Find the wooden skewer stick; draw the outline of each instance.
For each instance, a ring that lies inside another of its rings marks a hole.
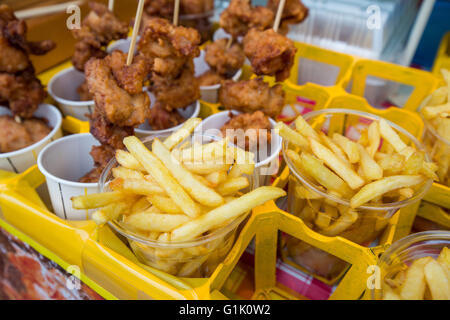
[[[278,32],[279,25],[281,20],[282,13],[284,9],[285,4],[285,0],[280,0],[277,11],[275,21],[274,20],[273,30],[276,32]]]
[[[14,118],[15,121],[20,124],[22,123],[22,120],[20,116],[16,115]]]
[[[174,8],[173,25],[176,26],[178,25],[179,12],[180,0],[175,0],[174,7]]]
[[[82,0],[78,0],[80,1],[75,1],[67,2],[59,4],[40,7],[16,11],[15,14],[17,18],[22,20],[24,19],[28,19],[43,16],[54,14],[62,12],[65,12],[69,6],[74,5],[80,5],[84,3],[86,1]]]
[[[144,4],[144,0],[139,0],[137,11],[134,24],[131,42],[127,58],[127,66],[131,65],[133,58],[135,50],[136,43],[142,17],[143,10]]]
[[[228,41],[226,45],[226,49],[228,50],[231,46],[233,42],[233,37],[230,37],[228,40]]]
[[[108,10],[112,12],[114,11],[114,0],[109,0],[108,5]]]

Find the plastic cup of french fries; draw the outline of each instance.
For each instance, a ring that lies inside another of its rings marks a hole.
[[[437,174],[439,178],[439,183],[450,186],[450,99],[450,71],[443,69],[442,73],[444,77],[445,84],[432,93],[432,95],[425,100],[423,105],[420,110],[420,113],[424,121],[426,128],[423,140],[423,142],[433,161],[438,164],[438,169]]]
[[[259,143],[255,146],[250,146],[251,150],[255,155],[255,170],[258,171],[259,186],[271,184],[271,178],[279,172],[280,164],[279,157],[282,146],[282,139],[275,130],[270,131],[271,136],[270,143],[265,142],[266,138],[261,136]],[[222,138],[224,135],[221,129],[230,119],[230,113],[235,116],[241,114],[241,112],[234,110],[230,110],[214,114],[203,120],[201,124],[196,128],[196,132],[216,136]],[[256,136],[256,132],[250,130],[247,132],[243,132],[243,135],[236,134],[238,142],[243,144],[246,136],[250,138]],[[273,119],[269,118],[270,124],[274,130],[276,123]],[[239,141],[240,137],[242,141]]]
[[[436,177],[437,166],[432,163],[419,142],[404,129],[373,114],[345,109],[327,109],[309,113],[298,117],[290,127],[280,121],[276,127],[283,139],[283,154],[290,171],[288,198],[288,212],[302,219],[306,226],[318,233],[330,237],[341,236],[360,245],[369,246],[384,231],[391,217],[402,207],[412,204],[423,197]],[[284,235],[282,247],[283,255],[302,268],[329,282],[337,281],[348,266],[346,262],[292,237]]]
[[[209,103],[218,103],[218,96],[221,85],[220,83],[212,85],[204,86],[200,86],[201,100],[205,101]],[[201,49],[200,56],[194,59],[195,71],[195,76],[198,77],[211,69],[205,60],[205,51]],[[242,69],[239,69],[233,76],[231,79],[234,81],[238,81],[242,74]]]
[[[71,67],[61,71],[52,77],[47,87],[49,95],[56,101],[64,116],[71,116],[83,121],[87,121],[89,120],[86,115],[92,114],[96,105],[93,100],[82,101],[77,90],[85,80],[84,74],[73,67]]]
[[[11,171],[9,172],[21,173],[37,163],[37,159],[36,158],[46,145],[50,144],[54,140],[59,139],[62,135],[61,127],[62,123],[62,116],[59,110],[54,106],[47,104],[40,104],[38,108],[35,112],[34,117],[45,119],[48,125],[52,129],[46,137],[24,148],[15,151],[0,153],[0,170]],[[6,107],[0,106],[0,116],[13,116],[13,115],[10,109]],[[0,132],[1,136],[6,132]]]
[[[371,294],[372,299],[382,300],[450,300],[450,232],[446,231],[428,231],[410,235],[392,244],[386,252],[381,255],[378,263],[380,275],[379,281],[375,280]]]
[[[107,223],[118,233],[126,238],[138,259],[145,264],[167,273],[181,277],[205,277],[210,275],[225,258],[233,246],[239,226],[253,208],[269,201],[285,195],[283,190],[273,187],[264,187],[256,188],[253,156],[243,150],[229,144],[227,140],[204,135],[191,135],[194,129],[202,119],[189,119],[182,128],[170,135],[151,136],[142,141],[135,137],[128,137],[123,140],[127,150],[117,151],[116,158],[111,160],[100,179],[100,194],[72,198],[72,205],[77,208],[97,208],[92,217],[99,226]]]
[[[95,210],[73,208],[71,202],[71,197],[95,193],[98,191],[98,183],[82,183],[78,180],[95,166],[90,153],[93,146],[101,144],[89,133],[84,134],[76,134],[67,136],[54,141],[47,145],[39,155],[37,160],[38,168],[45,177],[47,187],[54,213],[62,219],[71,220],[88,220]]]

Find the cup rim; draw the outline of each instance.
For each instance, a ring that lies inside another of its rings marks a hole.
[[[66,136],[56,140],[46,146],[40,153],[37,160],[38,167],[40,171],[45,177],[55,181],[61,184],[73,187],[86,188],[90,188],[95,187],[99,185],[99,183],[86,183],[76,182],[60,178],[52,174],[47,170],[43,164],[43,158],[45,154],[49,149],[55,145],[59,144],[64,143],[69,140],[79,139],[79,138],[87,136],[93,136],[89,133],[82,133],[76,134]]]
[[[194,111],[192,115],[183,122],[180,124],[174,127],[169,128],[160,130],[147,130],[136,128],[133,130],[137,133],[143,135],[155,135],[167,133],[170,133],[182,127],[187,120],[192,118],[196,118],[200,112],[200,108],[201,108],[199,99],[195,101],[195,102],[188,106],[196,105],[195,106]]]
[[[283,141],[281,136],[280,136],[275,132],[276,137],[278,137],[278,147],[274,150],[271,153],[271,155],[262,161],[258,162],[255,163],[255,168],[261,167],[269,163],[275,159],[280,153],[282,149]],[[213,114],[203,120],[201,124],[196,128],[195,132],[198,132],[206,122],[211,120],[225,116],[228,116],[229,112],[231,112],[236,115],[242,114],[242,112],[235,110],[226,110],[218,113]],[[271,124],[273,130],[276,124],[276,121],[269,117],[268,118]]]
[[[70,72],[74,71],[78,71],[72,66],[57,72],[50,80],[47,86],[47,90],[51,97],[57,102],[63,104],[71,105],[75,107],[85,107],[89,105],[95,105],[95,104],[94,100],[83,101],[69,100],[61,97],[55,94],[53,88],[54,83],[58,78],[59,77],[63,76]]]
[[[198,246],[209,242],[226,235],[227,234],[239,226],[241,222],[245,220],[249,213],[242,215],[225,226],[215,230],[210,234],[192,240],[184,241],[177,241],[163,242],[155,240],[146,239],[130,230],[127,230],[114,220],[108,221],[108,225],[123,236],[130,239],[152,247],[169,248],[181,248]],[[99,180],[98,187],[99,192],[104,192],[107,185],[106,180],[114,165],[117,165],[117,160],[113,157],[103,171]],[[164,138],[170,136],[169,132],[164,134],[154,135],[146,137],[140,140],[145,144],[157,138]],[[192,136],[200,136],[207,137],[213,140],[219,138],[214,136],[199,134],[194,132],[187,138],[192,138]],[[257,174],[255,170],[252,176],[253,182],[257,181]]]
[[[216,84],[207,86],[200,86],[200,90],[216,90],[220,89],[221,85],[221,83]],[[238,69],[231,79],[234,81],[236,81],[241,77],[242,73],[242,68]]]
[[[306,113],[303,117],[305,121],[316,116],[329,113],[336,114],[350,114],[374,120],[378,120],[383,119],[392,127],[409,138],[416,146],[418,150],[425,150],[423,146],[415,137],[406,130],[398,125],[380,116],[366,112],[349,109],[342,109],[332,108],[330,109],[323,109]],[[350,201],[335,196],[325,192],[319,188],[316,187],[316,184],[311,182],[304,176],[300,172],[286,154],[286,150],[288,149],[288,141],[283,139],[283,147],[282,149],[283,157],[287,164],[291,173],[293,173],[295,177],[313,191],[325,198],[340,204],[350,207]],[[414,203],[423,198],[431,186],[433,182],[432,178],[428,178],[421,188],[413,197],[400,201],[375,205],[363,205],[354,209],[359,210],[372,210],[383,211],[401,208]],[[425,159],[429,161],[431,159],[426,151],[425,152]],[[294,126],[293,122],[290,127]]]
[[[431,95],[430,95],[426,97],[420,106],[418,112],[419,110],[419,114],[423,121],[427,130],[437,139],[442,142],[449,146],[450,146],[450,140],[448,140],[441,136],[434,128],[431,124],[428,119],[425,118],[422,112],[422,109],[427,106],[426,105],[431,98]]]
[[[378,264],[381,265],[387,263],[389,260],[390,256],[396,252],[401,251],[406,249],[415,243],[424,241],[435,240],[442,240],[448,242],[450,245],[450,231],[440,230],[434,230],[430,231],[427,231],[411,234],[394,242],[384,253],[380,256]]]
[[[59,110],[55,106],[45,103],[41,103],[38,108],[45,107],[49,108],[49,111],[54,113],[58,119],[56,124],[47,136],[33,144],[24,148],[14,151],[6,153],[0,153],[0,158],[4,158],[13,157],[23,154],[32,150],[40,146],[52,138],[57,132],[61,128],[62,122],[62,116]],[[1,107],[10,110],[4,106],[0,106]],[[44,116],[45,119],[48,120],[48,118]]]

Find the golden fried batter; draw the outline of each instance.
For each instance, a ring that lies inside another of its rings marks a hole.
[[[143,13],[151,17],[172,18],[174,9],[174,0],[145,0],[144,5],[144,9]]]
[[[205,60],[211,68],[221,75],[227,78],[231,77],[243,66],[245,59],[245,55],[239,43],[235,43],[230,46],[230,48],[227,48],[228,39],[219,39],[205,47]]]
[[[228,8],[223,11],[220,17],[220,25],[224,30],[235,38],[239,36],[243,36],[247,33],[249,29],[254,28],[260,30],[264,30],[272,27],[274,20],[274,14],[270,9],[260,6],[252,7],[250,0],[231,0]]]
[[[40,81],[31,73],[25,72],[20,75],[16,75],[5,73],[0,73],[0,104],[8,106],[11,110],[13,114],[25,118],[30,118],[38,107],[41,102],[45,99],[46,93],[43,88]]]
[[[84,176],[80,180],[81,183],[97,183],[103,171],[109,162],[115,155],[115,149],[107,145],[102,145],[100,146],[93,146],[90,154],[94,161],[94,168]]]
[[[90,132],[102,145],[106,145],[110,146],[114,149],[124,149],[123,139],[126,137],[134,134],[134,127],[121,127],[116,125],[109,122],[98,112],[96,107],[94,113],[90,117]]]
[[[108,59],[91,59],[86,63],[85,70],[86,78],[90,93],[93,95],[97,110],[110,122],[119,126],[131,127],[140,125],[147,119],[150,111],[150,100],[147,93],[141,91],[137,94],[130,94],[119,86],[111,68],[107,63]]]
[[[281,85],[277,85],[270,87],[268,83],[265,82],[260,78],[249,80],[236,82],[229,80],[224,81],[219,91],[219,102],[228,109],[234,109],[243,112],[253,112],[259,110],[268,116],[275,119],[280,113],[284,105],[284,99],[285,95]]]
[[[282,13],[281,20],[280,30],[285,30],[287,33],[289,24],[295,24],[300,23],[306,19],[308,15],[309,11],[307,7],[299,0],[286,0],[284,8]],[[272,10],[275,16],[277,11],[279,3],[279,0],[268,0],[267,7]]]
[[[180,12],[182,15],[199,14],[208,12],[214,10],[214,0],[180,0]]]
[[[268,75],[275,76],[277,81],[282,81],[288,78],[290,73],[290,70],[294,62],[294,58],[297,50],[295,47],[294,42],[286,37],[277,33],[272,29],[261,31],[252,28],[245,36],[243,41],[245,54],[250,61],[252,66],[253,72],[259,75]]]
[[[167,77],[168,76],[175,78],[179,76],[185,64],[194,58],[198,56],[200,52],[198,46],[200,42],[200,35],[195,29],[182,27],[181,26],[175,27],[167,20],[159,18],[151,18],[146,24],[140,40],[138,44],[138,51],[144,55],[148,59],[153,61],[153,71],[159,75]]]
[[[218,84],[220,84],[222,80],[225,80],[225,78],[211,70],[209,70],[205,72],[198,77],[197,77],[199,85],[200,86],[210,86]]]
[[[90,94],[89,90],[86,79],[77,89],[77,93],[78,93],[80,97],[80,101],[88,101],[93,100],[93,96]]]
[[[156,101],[154,105],[151,109],[151,115],[150,113],[149,123],[153,130],[162,130],[174,127],[184,122],[186,119],[179,114],[177,110],[173,110],[169,111],[162,102]]]
[[[0,126],[2,133],[0,136],[0,153],[4,153],[11,152],[25,148],[43,139],[51,132],[51,128],[49,128],[45,121],[37,118],[27,119],[20,123],[16,122],[12,116],[0,116]]]
[[[25,52],[14,47],[9,44],[8,40],[0,35],[0,72],[15,73],[22,71],[28,68],[30,64],[29,58]]]
[[[271,143],[271,125],[267,116],[261,111],[256,111],[253,113],[243,113],[238,115],[234,115],[230,112],[230,119],[221,129],[223,136],[228,138],[240,147],[245,147],[246,150],[257,148],[260,142],[267,143]],[[239,145],[240,142],[245,142],[245,146]],[[254,129],[254,132],[246,131]]]
[[[157,74],[153,74],[152,79],[153,83],[152,90],[155,95],[157,100],[164,104],[170,110],[178,108],[184,108],[193,103],[200,98],[200,92],[198,80],[195,78],[193,68],[192,62],[190,62],[190,66],[183,69],[179,77],[173,79],[165,77],[159,76]]]
[[[80,29],[75,29],[72,31],[73,35],[78,42],[75,47],[75,52],[72,59],[73,64],[78,70],[83,71],[85,63],[92,57],[98,58],[102,58],[106,55],[101,52],[103,47],[107,45],[112,41],[121,39],[126,37],[128,33],[128,28],[127,23],[123,22],[116,18],[112,12],[103,4],[95,2],[89,2],[89,6],[91,10],[83,21]]]

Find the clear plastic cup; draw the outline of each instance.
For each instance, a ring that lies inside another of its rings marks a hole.
[[[143,263],[157,269],[176,276],[194,278],[210,276],[219,264],[225,259],[232,247],[237,236],[240,225],[246,218],[245,214],[224,226],[217,229],[206,235],[190,241],[170,242],[163,242],[149,239],[139,231],[131,230],[122,222],[118,220],[108,222],[109,226],[118,233],[126,238],[131,248],[139,260]],[[111,170],[117,165],[116,159],[112,159],[104,171],[99,182],[99,191],[104,192],[109,191],[108,182],[113,179]],[[207,143],[218,139],[217,138],[204,135],[194,135],[193,137],[197,143],[200,136],[200,141]],[[155,138],[163,139],[169,135],[150,136],[142,141],[149,149]],[[252,176],[248,176],[250,185],[244,192],[248,192],[257,187],[256,183],[257,179],[256,174]]]
[[[306,225],[316,232],[329,237],[339,236],[363,246],[370,246],[383,232],[388,224],[390,218],[401,208],[412,204],[423,198],[432,183],[431,179],[427,180],[415,193],[412,197],[398,202],[378,204],[367,204],[354,209],[350,207],[349,200],[337,197],[327,192],[323,188],[302,173],[285,154],[290,144],[284,139],[283,144],[283,156],[290,170],[287,211],[302,219]],[[283,235],[282,248],[283,255],[292,261],[301,268],[330,283],[337,281],[349,265],[336,257],[288,235]],[[359,111],[344,109],[326,109],[305,114],[304,119],[315,128],[326,132],[332,130],[355,140],[359,139],[356,135],[357,130],[367,126],[374,120],[382,119],[375,115]],[[417,150],[424,150],[418,140],[404,129],[388,121],[395,131],[405,138],[408,145],[415,145]],[[323,216],[319,212],[329,212],[333,217],[326,226],[336,226],[336,228],[318,227],[327,222],[319,219]],[[427,154],[425,159],[429,160]]]
[[[432,160],[439,166],[437,173],[439,177],[439,183],[450,187],[450,141],[438,133],[438,131],[429,120],[428,120],[420,113],[425,125],[426,130],[425,130],[423,138],[423,143]],[[428,97],[423,105],[423,107],[429,99]]]
[[[439,231],[430,231],[422,232],[410,235],[392,244],[381,256],[378,261],[378,265],[380,273],[380,279],[379,286],[374,286],[371,291],[371,298],[376,300],[383,299],[384,292],[383,288],[389,281],[393,281],[399,273],[404,270],[416,260],[425,257],[431,257],[436,259],[441,251],[445,247],[450,247],[450,231]]]

